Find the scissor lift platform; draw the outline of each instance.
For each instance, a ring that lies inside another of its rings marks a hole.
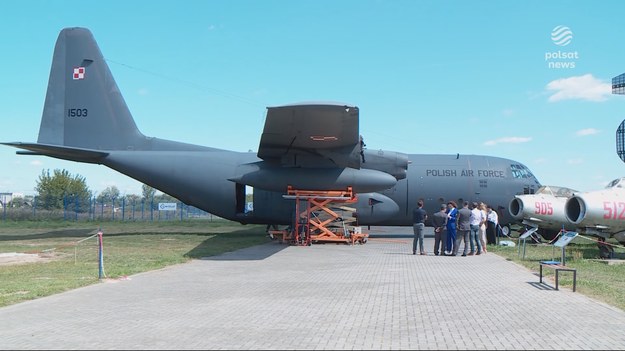
[[[292,243],[302,245],[309,245],[320,242],[355,243],[365,244],[369,236],[360,231],[360,227],[354,226],[356,219],[352,214],[356,209],[342,205],[357,202],[357,197],[349,186],[346,190],[326,190],[328,191],[294,189],[289,186],[287,192],[283,197],[287,199],[294,199],[297,217],[295,221],[295,225],[291,234]],[[346,211],[350,216],[343,216]],[[280,233],[283,237],[287,234]]]

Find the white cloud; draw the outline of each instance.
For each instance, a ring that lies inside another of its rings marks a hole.
[[[590,74],[559,79],[549,82],[546,87],[547,91],[553,94],[548,99],[549,102],[553,102],[570,99],[576,99],[592,101],[605,101],[611,94],[611,84],[600,80],[594,77]]]
[[[578,136],[585,136],[597,134],[601,131],[598,130],[593,128],[588,128],[577,131],[576,134]]]
[[[548,163],[548,160],[545,158],[539,158],[534,160],[534,162],[537,164],[544,164]]]
[[[489,146],[493,146],[497,144],[504,143],[523,143],[531,141],[533,139],[530,137],[505,137],[501,138],[484,142],[484,145]]]
[[[574,165],[578,165],[583,163],[583,160],[579,158],[575,159],[570,159],[566,162],[569,164]]]
[[[149,93],[148,89],[146,88],[141,88],[137,91],[139,95],[144,96],[148,95]]]
[[[31,160],[29,164],[33,166],[37,166],[37,167],[42,165],[43,163],[39,160],[33,160],[32,162]]]
[[[510,117],[510,116],[514,115],[515,111],[514,110],[509,108],[510,109],[505,109],[502,111],[502,115],[506,117]]]

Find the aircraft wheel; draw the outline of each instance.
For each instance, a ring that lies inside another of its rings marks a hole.
[[[501,232],[502,236],[509,237],[510,235],[511,230],[509,225],[507,224],[502,226],[501,227]]]
[[[539,233],[545,240],[550,241],[554,240],[558,235],[561,232],[559,231],[553,230],[539,229]]]

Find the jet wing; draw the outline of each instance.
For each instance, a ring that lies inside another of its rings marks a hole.
[[[258,157],[266,161],[278,163],[283,166],[315,168],[323,167],[354,168],[360,168],[361,157],[360,153],[361,147],[359,131],[359,111],[358,107],[342,104],[316,104],[312,103],[269,107],[258,151]]]

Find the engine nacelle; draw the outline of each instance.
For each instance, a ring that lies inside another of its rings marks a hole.
[[[350,185],[355,193],[382,191],[391,188],[397,183],[397,179],[392,175],[378,170],[368,169],[340,168],[310,168],[288,167],[270,167],[255,163],[241,166],[238,170],[241,175],[228,180],[256,188],[270,191],[285,192],[289,185],[295,189],[314,190],[344,190]]]
[[[355,205],[356,209],[356,215],[359,225],[373,225],[396,215],[399,211],[399,205],[392,199],[380,193],[362,193],[358,195],[358,200]]]
[[[393,176],[398,180],[405,179],[407,175],[407,170],[409,161],[407,155],[402,153],[383,150],[364,150],[364,154],[365,162],[360,164],[362,168],[381,171],[389,174]]]

